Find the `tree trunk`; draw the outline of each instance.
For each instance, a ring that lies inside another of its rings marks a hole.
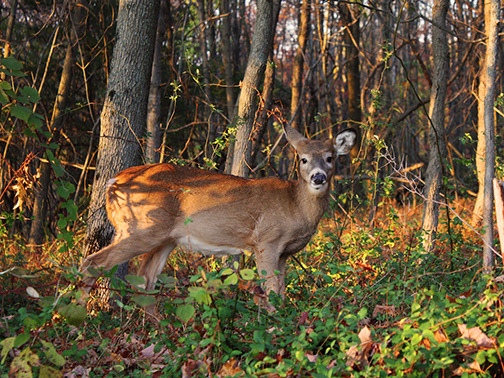
[[[250,171],[250,162],[252,151],[252,136],[257,108],[257,92],[261,86],[268,57],[272,48],[273,38],[273,11],[275,2],[280,3],[280,0],[258,0],[257,5],[257,15],[252,42],[251,50],[240,94],[239,103],[238,115],[234,123],[237,125],[236,141],[234,146],[233,161],[231,173],[238,176],[246,177]]]
[[[302,104],[300,104],[303,81],[303,75],[305,60],[306,43],[308,39],[310,27],[311,4],[311,0],[304,0],[301,6],[300,12],[298,32],[298,45],[292,69],[293,73],[291,92],[291,111],[292,127],[299,130],[303,117]]]
[[[233,76],[234,78],[231,50],[231,16],[229,4],[229,0],[222,0],[221,5],[221,12],[224,16],[222,22],[222,57],[224,69],[226,92],[227,115],[229,120],[231,121],[233,117],[234,101],[234,92],[233,85],[234,87]]]
[[[482,73],[481,83],[485,82],[485,90],[479,93],[484,96],[484,132],[485,154],[483,216],[484,236],[485,242],[483,250],[483,274],[490,274],[494,267],[493,238],[493,180],[495,176],[495,128],[494,109],[495,91],[496,71],[499,41],[498,30],[499,15],[500,5],[498,0],[485,0],[485,24],[486,34],[488,38],[486,47],[485,64]]]
[[[101,127],[97,163],[89,211],[85,253],[86,256],[97,251],[110,243],[114,230],[107,218],[105,207],[105,194],[108,180],[122,170],[141,163],[141,152],[140,139],[145,131],[149,90],[159,5],[159,1],[121,0],[119,4],[115,45],[111,62],[110,74],[101,117]]]
[[[161,142],[161,130],[160,126],[161,120],[161,98],[162,94],[161,87],[162,76],[161,78],[162,56],[162,46],[166,33],[166,18],[167,0],[161,0],[156,36],[155,47],[153,59],[151,79],[148,104],[147,127],[147,143],[145,153],[145,159],[147,163],[154,163],[159,161],[159,150]]]
[[[429,115],[431,122],[429,136],[429,159],[424,192],[425,200],[422,227],[424,238],[424,247],[425,253],[431,253],[434,249],[439,217],[439,201],[443,178],[445,160],[447,155],[444,124],[448,74],[449,65],[448,46],[445,29],[445,22],[449,4],[449,0],[435,0],[433,8],[432,42],[433,58],[433,81],[430,100]]]
[[[49,128],[50,132],[52,133],[51,140],[57,140],[60,132],[67,101],[69,97],[72,79],[72,71],[74,64],[74,50],[77,45],[85,11],[88,7],[82,6],[82,2],[77,2],[75,10],[75,24],[78,30],[73,30],[70,24],[69,38],[62,70],[60,81]],[[44,227],[47,223],[47,200],[50,183],[50,178],[52,171],[50,162],[40,162],[39,168],[41,176],[35,194],[33,214],[33,221],[31,225],[28,243],[35,246],[39,245],[43,242],[44,234]]]
[[[208,45],[212,43],[210,21],[207,16],[206,4],[205,0],[198,0],[198,13],[200,24],[199,40],[200,50],[200,58],[202,58],[201,73],[203,79],[202,88],[205,95],[203,101],[203,118],[202,123],[206,123],[207,127],[206,132],[201,142],[205,147],[205,157],[210,158],[212,154],[212,143],[215,138],[216,128],[213,119],[213,112],[212,105],[213,101],[210,84],[209,51]]]
[[[493,82],[489,83],[489,76],[491,68],[488,65],[488,60],[492,58],[491,54],[497,54],[497,51],[489,51],[492,47],[487,39],[485,54],[485,59],[482,59],[480,65],[481,66],[477,99],[478,105],[478,139],[475,164],[476,168],[479,187],[478,193],[474,208],[471,222],[473,226],[478,227],[482,225],[483,216],[485,179],[486,151],[485,135],[486,125],[486,98],[488,90],[495,86]],[[491,29],[492,26],[487,24],[490,20],[491,5],[489,1],[485,1],[484,4],[485,23],[486,35],[490,37]],[[492,119],[493,117],[493,106],[492,108]]]
[[[338,6],[341,17],[345,27],[345,32],[343,38],[345,46],[345,57],[347,69],[348,101],[348,114],[350,125],[360,124],[362,116],[360,98],[360,62],[359,55],[360,29],[358,19],[352,10],[352,8],[356,6],[345,3],[339,3]]]

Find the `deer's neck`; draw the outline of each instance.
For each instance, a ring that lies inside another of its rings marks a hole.
[[[330,189],[329,184],[325,190],[319,193],[314,193],[309,187],[307,183],[300,179],[296,184],[296,191],[299,205],[305,216],[307,221],[316,227],[318,223],[328,208],[329,204],[329,197]]]

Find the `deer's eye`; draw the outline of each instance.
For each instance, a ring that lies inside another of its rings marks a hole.
[[[329,156],[326,158],[326,162],[330,164],[332,161],[333,157],[331,156]]]
[[[307,159],[305,158],[301,158],[300,160],[302,164],[306,164],[307,163]]]

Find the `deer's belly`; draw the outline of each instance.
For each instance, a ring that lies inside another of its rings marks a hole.
[[[206,255],[224,256],[229,255],[239,255],[242,250],[238,248],[224,245],[211,243],[201,240],[196,237],[192,236],[186,236],[178,240],[178,245],[183,247],[190,252],[199,253]]]

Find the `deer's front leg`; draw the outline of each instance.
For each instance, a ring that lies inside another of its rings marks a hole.
[[[261,278],[265,279],[265,289],[267,293],[272,291],[283,297],[285,294],[285,277],[286,257],[281,256],[277,251],[277,249],[270,246],[268,247],[259,248],[256,254],[256,263],[258,272]]]

